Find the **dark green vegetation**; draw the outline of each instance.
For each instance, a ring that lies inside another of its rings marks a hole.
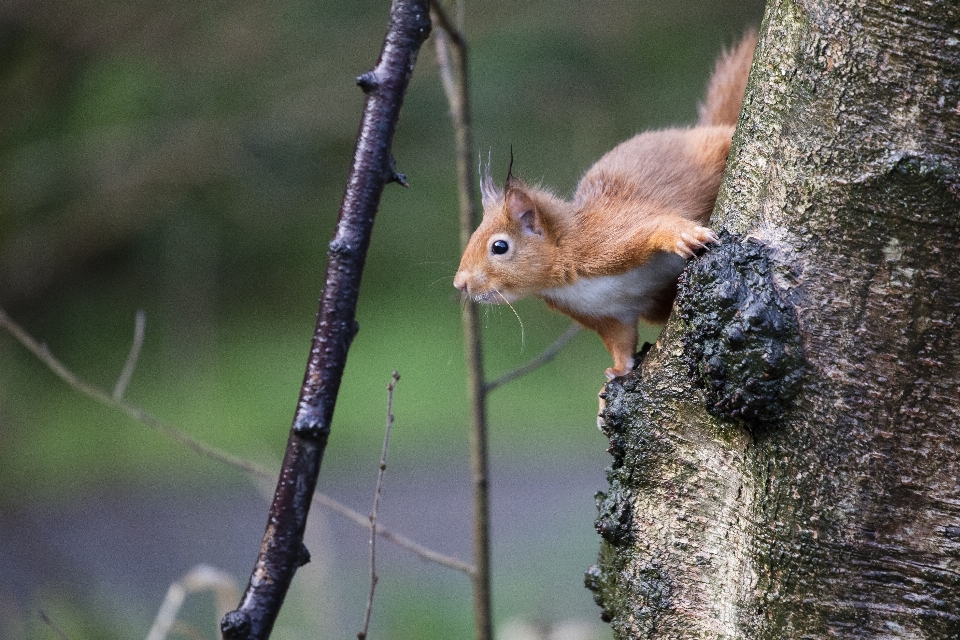
[[[81,376],[109,390],[123,365],[137,308],[147,310],[147,342],[126,397],[206,442],[274,467],[282,454],[314,322],[326,250],[340,201],[363,100],[354,77],[372,66],[386,24],[387,2],[163,3],[135,1],[0,4],[0,275],[0,304]],[[482,152],[492,149],[494,171],[502,175],[512,143],[517,174],[567,193],[590,164],[613,145],[641,129],[692,122],[716,52],[760,20],[761,3],[639,3],[627,0],[590,4],[557,1],[468,3],[476,141]],[[393,150],[412,187],[388,187],[376,224],[358,312],[360,332],[352,348],[320,480],[347,474],[371,488],[385,419],[380,393],[394,368],[402,373],[391,458],[398,467],[443,468],[458,478],[467,440],[458,301],[451,283],[458,260],[453,138],[430,42],[419,58]],[[74,394],[3,333],[0,338],[0,529],[16,526],[8,514],[110,494],[176,491],[213,498],[243,486],[243,476],[194,455],[118,415]],[[491,409],[492,455],[500,459],[566,462],[607,445],[591,425],[607,356],[596,337],[583,333],[548,367],[496,392]],[[486,312],[488,369],[495,375],[532,357],[566,327],[566,320],[529,301],[515,305],[524,330],[507,307]],[[432,605],[393,601],[384,577],[381,639],[394,621],[395,637],[427,637],[411,612],[437,607],[423,623],[443,638],[463,629],[470,605],[466,578],[455,576],[437,584],[463,584],[460,600],[425,578],[415,583]],[[159,602],[140,602],[128,621],[112,619],[52,588],[36,602],[68,602],[75,637],[137,636]],[[552,581],[517,577],[495,566],[498,620],[543,603]],[[580,574],[596,553],[589,536],[574,574]],[[567,534],[563,531],[525,542],[550,547]],[[169,563],[186,568],[203,557],[187,552]],[[596,485],[559,488],[588,500]],[[63,568],[64,593],[82,591]],[[240,565],[248,566],[259,538],[256,532]],[[47,637],[30,617],[28,637]],[[262,531],[265,509],[252,528]]]

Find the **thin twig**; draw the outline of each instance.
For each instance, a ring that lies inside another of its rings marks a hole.
[[[377,525],[377,533],[379,537],[392,542],[413,553],[426,561],[433,562],[461,572],[471,576],[475,573],[475,568],[470,564],[459,559],[430,549],[402,535],[386,529],[381,525]],[[318,492],[314,493],[314,501],[344,516],[362,526],[369,528],[370,524],[369,518],[358,511],[346,506],[323,493]]]
[[[73,389],[107,406],[115,408],[137,421],[204,456],[243,470],[249,473],[270,478],[271,474],[251,462],[237,457],[195,439],[179,429],[167,424],[138,406],[121,399],[117,399],[98,388],[81,379],[69,369],[50,352],[47,346],[38,342],[8,316],[3,309],[0,309],[0,324],[5,328],[24,346]]]
[[[378,581],[376,570],[376,538],[378,509],[386,467],[386,461],[394,416],[392,410],[394,390],[400,378],[398,371],[394,371],[390,382],[387,387],[388,396],[387,401],[387,409],[385,433],[375,490],[373,506],[369,519],[371,532],[370,541],[370,586],[363,627],[357,635],[358,640],[365,640],[368,632],[376,586]]]
[[[462,35],[458,26],[456,26],[447,13],[445,8],[441,2],[437,0],[431,0],[431,6],[432,18],[437,22],[437,26],[453,41],[458,50],[462,51],[466,51],[466,42]],[[458,6],[458,12],[457,25],[462,24],[463,17]],[[449,86],[453,87],[456,85],[452,84]]]
[[[553,360],[562,349],[580,330],[580,326],[574,323],[550,345],[537,356],[526,363],[508,372],[495,380],[486,383],[485,389],[488,393],[533,371]]]
[[[51,353],[48,348],[40,343],[15,322],[0,307],[0,324],[57,376],[76,391],[106,406],[120,411],[137,422],[171,439],[205,457],[238,469],[263,480],[273,480],[274,473],[251,461],[236,457],[222,450],[199,441],[183,431],[160,420],[136,405],[124,400],[119,400],[79,378]],[[474,568],[460,559],[434,551],[400,534],[395,533],[382,527],[378,527],[378,535],[426,560],[470,575],[474,574]],[[368,517],[327,495],[317,491],[312,498],[315,502],[344,516],[363,527],[370,528]]]
[[[43,610],[39,610],[38,614],[41,620],[42,621],[53,630],[54,633],[62,640],[70,640],[69,636],[58,627],[48,616]]]
[[[431,16],[439,27],[434,37],[441,81],[449,104],[456,142],[457,154],[458,193],[460,208],[460,233],[461,247],[465,248],[478,221],[479,213],[474,196],[472,175],[472,148],[469,94],[467,84],[466,42],[457,28],[453,25],[442,4],[436,0],[431,0]]]
[[[208,589],[215,593],[219,608],[224,609],[218,612],[218,620],[231,605],[223,603],[234,602],[239,595],[239,588],[232,576],[207,565],[198,565],[181,579],[171,583],[151,628],[146,640],[166,640],[188,594]]]
[[[132,377],[141,351],[145,335],[145,324],[146,314],[143,309],[139,309],[136,314],[135,321],[134,336],[128,356],[123,369],[117,381],[112,394],[115,400],[121,400]]]
[[[473,494],[473,524],[474,560],[473,589],[476,640],[491,640],[493,636],[492,609],[488,453],[487,448],[487,396],[483,366],[479,316],[476,302],[468,301],[463,305],[462,316],[469,391],[471,406],[471,432],[470,441]],[[439,27],[435,39],[440,76],[450,107],[457,149],[457,177],[460,211],[459,219],[461,247],[465,248],[479,218],[471,175],[472,155],[471,124],[466,43],[459,28],[455,28],[439,0],[431,0],[431,16]],[[462,9],[459,16],[462,24]]]

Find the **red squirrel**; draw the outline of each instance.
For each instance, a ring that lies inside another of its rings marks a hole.
[[[495,187],[487,165],[481,188],[484,217],[466,247],[453,284],[466,295],[479,302],[508,303],[530,294],[542,298],[550,308],[564,313],[584,327],[597,332],[613,358],[613,366],[605,371],[608,380],[632,371],[638,339],[637,320],[663,325],[668,317],[676,294],[678,278],[688,257],[717,238],[707,226],[716,199],[742,100],[757,38],[755,31],[748,31],[736,47],[718,58],[696,126],[644,132],[618,145],[598,160],[582,177],[570,202],[514,177],[510,169],[503,191]]]

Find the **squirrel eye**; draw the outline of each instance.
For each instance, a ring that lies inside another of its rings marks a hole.
[[[491,244],[491,248],[492,252],[497,255],[501,255],[507,252],[509,248],[509,246],[507,242],[503,240],[497,240]]]

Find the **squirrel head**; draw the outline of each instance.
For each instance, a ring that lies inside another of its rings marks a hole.
[[[557,214],[566,204],[545,190],[529,186],[509,173],[503,190],[497,189],[490,178],[488,165],[481,187],[484,211],[482,222],[470,238],[454,280],[454,285],[470,298],[480,302],[500,303],[509,302],[562,283],[562,278],[558,280],[558,267],[561,261],[558,243],[563,229]]]

